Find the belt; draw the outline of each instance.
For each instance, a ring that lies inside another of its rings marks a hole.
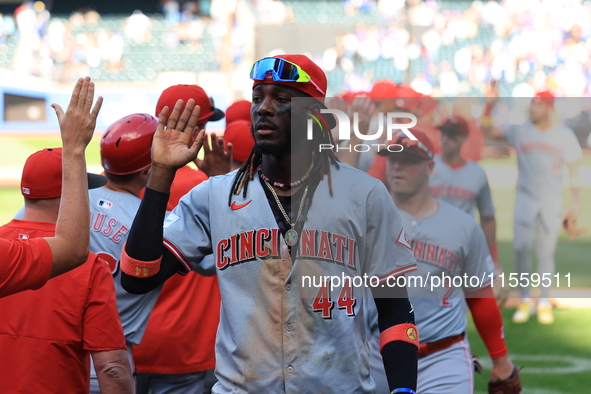
[[[448,337],[434,342],[428,343],[424,343],[419,345],[418,356],[419,358],[424,357],[438,351],[440,351],[450,347],[450,346],[463,340],[465,336],[465,332],[455,336]]]

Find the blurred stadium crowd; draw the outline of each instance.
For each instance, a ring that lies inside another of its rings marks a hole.
[[[308,54],[328,73],[330,92],[370,90],[372,81],[386,79],[408,83],[418,92],[436,96],[483,96],[489,93],[493,80],[500,96],[530,96],[542,89],[549,89],[561,96],[588,96],[591,89],[591,26],[585,22],[591,19],[591,3],[580,0],[559,1],[521,0],[458,2],[443,1],[363,0],[325,1],[295,0],[252,0],[250,4],[259,25],[314,24],[355,25],[354,32],[336,36],[334,45],[320,52]],[[140,10],[130,15],[100,15],[92,9],[66,16],[49,14],[41,2],[21,5],[12,15],[4,15],[0,20],[0,67],[16,69],[57,81],[73,81],[78,75],[89,74],[97,81],[148,82],[155,80],[160,71],[219,71],[226,27],[227,10],[223,1],[180,2],[172,0],[163,3],[163,14],[144,15]],[[231,58],[235,64],[243,60],[243,36],[238,28],[232,34]]]

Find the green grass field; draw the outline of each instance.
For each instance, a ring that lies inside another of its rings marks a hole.
[[[511,322],[512,309],[505,309],[503,313],[505,320],[505,333],[510,352],[519,366],[524,366],[522,373],[525,394],[587,394],[591,392],[591,309],[564,309],[555,311],[556,321],[553,325],[545,326],[538,324],[535,318],[523,325],[516,325]],[[569,242],[561,233],[556,255],[557,271],[563,273],[571,272],[571,287],[591,287],[591,230],[573,242]],[[493,198],[496,206],[497,232],[501,262],[507,272],[512,272],[513,259],[511,245],[513,235],[512,222],[514,199],[514,189],[493,190]],[[60,146],[59,136],[40,137],[32,138],[0,137],[2,152],[0,156],[0,166],[22,165],[28,155],[42,148]],[[0,188],[0,223],[7,223],[23,204],[22,197],[18,188]],[[582,193],[582,213],[579,219],[581,225],[591,229],[591,189],[584,189]],[[470,322],[469,334],[473,354],[480,355],[485,364],[490,366],[485,348]],[[87,161],[89,165],[99,165],[98,139],[94,139],[87,150]],[[485,393],[489,370],[482,376],[476,375],[476,393]],[[514,163],[513,159],[508,158],[498,161],[506,164]],[[591,158],[585,157],[585,162],[591,165]],[[565,201],[569,198],[565,192]]]
[[[590,334],[591,320],[591,309],[565,310],[555,310],[555,324],[546,326],[540,325],[534,318],[525,324],[517,325],[511,322],[512,309],[503,310],[505,325],[506,339],[508,347],[516,365],[524,367],[521,374],[525,394],[588,394],[591,390],[591,338]],[[470,322],[469,333],[472,353],[479,356],[487,367],[483,375],[476,375],[475,382],[475,393],[486,393],[490,370],[490,364],[485,347],[475,330],[474,325]]]

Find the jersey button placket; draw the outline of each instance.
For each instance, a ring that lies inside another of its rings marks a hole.
[[[295,330],[295,324],[298,320],[297,312],[301,302],[301,295],[298,287],[292,283],[292,273],[297,271],[298,262],[297,259],[292,264],[291,259],[286,262],[290,262],[290,272],[286,279],[282,293],[284,302],[283,307],[283,355],[283,362],[285,385],[285,394],[299,393],[301,389],[298,375],[295,370],[298,354],[298,345],[297,334]]]

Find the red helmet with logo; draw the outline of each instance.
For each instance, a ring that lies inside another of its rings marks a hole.
[[[158,119],[148,114],[142,113],[137,113],[126,116],[118,120],[108,127],[101,140],[100,147],[101,163],[104,169],[111,174],[120,175],[132,174],[147,168],[151,165],[151,146],[153,137],[158,125]]]

